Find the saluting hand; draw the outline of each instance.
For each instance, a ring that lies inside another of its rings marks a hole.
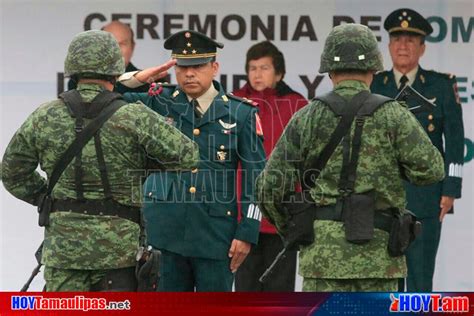
[[[440,214],[439,219],[441,223],[443,220],[445,215],[452,209],[454,202],[454,197],[446,196],[442,196],[440,203]]]
[[[141,82],[146,82],[150,83],[154,82],[159,79],[163,78],[168,75],[168,70],[176,64],[176,59],[170,59],[170,60],[163,64],[158,66],[147,68],[138,72],[134,75],[136,79],[140,81]]]
[[[251,247],[251,244],[247,242],[234,239],[232,242],[230,249],[228,254],[229,258],[232,258],[230,265],[230,270],[234,273],[236,272],[239,267],[245,259],[250,251]]]

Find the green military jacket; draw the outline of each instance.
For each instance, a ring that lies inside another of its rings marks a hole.
[[[382,106],[366,119],[362,135],[360,155],[356,173],[355,192],[360,193],[375,190],[376,196],[376,209],[381,210],[392,207],[405,208],[405,194],[401,177],[401,172],[410,181],[417,184],[428,184],[441,180],[444,175],[441,155],[432,144],[413,115],[403,106],[396,102],[389,101]],[[288,216],[280,206],[281,202],[294,191],[294,182],[300,182],[299,170],[307,170],[313,167],[309,164],[322,152],[340,119],[324,103],[315,100],[295,114],[272,153],[264,171],[257,181],[257,190],[262,212],[275,222],[277,228],[281,234],[285,234]],[[333,221],[315,220],[314,227],[316,237],[314,243],[301,249],[299,273],[304,277],[344,279],[359,278],[395,278],[404,276],[406,272],[404,257],[391,258],[387,251],[388,232],[376,229],[374,238],[367,244],[359,245],[348,243],[345,239],[343,223]],[[318,205],[334,205],[339,196],[338,185],[342,164],[342,145],[339,144],[311,190],[311,196]],[[347,80],[335,86],[334,91],[346,99],[350,99],[362,90],[368,90],[368,86],[359,81]],[[353,138],[355,122],[351,132]]]
[[[106,122],[100,131],[102,146],[112,194],[115,200],[124,205],[141,206],[141,181],[145,176],[145,165],[147,158],[152,160],[167,168],[177,168],[190,169],[196,166],[198,159],[198,150],[196,144],[173,127],[169,125],[158,115],[142,104],[136,103],[123,106]],[[105,269],[126,267],[134,265],[140,229],[136,223],[115,216],[94,216],[65,212],[53,212],[50,218],[50,226],[46,227],[42,262],[47,266],[70,269]],[[58,99],[42,105],[30,115],[13,137],[4,154],[2,168],[3,182],[7,190],[16,197],[36,206],[39,197],[46,189],[46,180],[36,170],[38,163],[49,179],[56,163],[75,138],[75,120],[70,114],[63,101]],[[91,200],[104,199],[103,188],[93,139],[83,148],[82,155],[84,197]],[[70,163],[52,191],[53,199],[76,199],[76,195],[74,178],[75,173],[74,163]],[[89,102],[103,89],[97,84],[79,84],[78,89],[84,101]]]
[[[144,186],[144,211],[148,241],[152,245],[184,256],[214,259],[227,259],[231,241],[236,239],[256,244],[262,215],[255,201],[254,191],[256,178],[263,169],[266,160],[262,142],[261,129],[256,107],[252,106],[250,102],[234,96],[225,94],[220,84],[214,81],[214,86],[218,92],[211,105],[201,118],[196,117],[193,108],[184,92],[176,85],[161,85],[162,91],[159,95],[151,96],[144,94],[125,94],[125,98],[131,101],[139,100],[163,116],[168,123],[175,126],[198,144],[200,151],[200,162],[198,168],[190,172],[183,173],[169,172],[158,172],[150,175]],[[240,198],[242,217],[238,222],[236,175],[239,164],[242,172],[241,194]]]
[[[441,196],[447,196],[461,198],[462,178],[462,169],[464,158],[464,134],[461,105],[457,95],[456,80],[454,76],[425,70],[420,67],[412,87],[436,105],[433,111],[419,113],[415,115],[433,143],[443,155],[446,176],[443,181],[427,186],[417,186],[406,182],[408,208],[421,218],[438,217],[439,213]],[[372,92],[395,98],[398,93],[393,71],[385,71],[376,75],[371,86]]]

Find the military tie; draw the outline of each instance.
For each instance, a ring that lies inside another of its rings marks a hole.
[[[403,75],[400,79],[399,81],[400,83],[399,89],[398,90],[400,91],[405,87],[407,82],[408,82],[408,79],[406,75]]]
[[[193,99],[192,98],[191,103],[193,107],[194,113],[196,118],[201,118],[203,114],[199,102],[198,103],[197,99]]]

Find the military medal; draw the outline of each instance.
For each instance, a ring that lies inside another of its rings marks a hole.
[[[429,132],[433,132],[435,130],[435,126],[434,125],[430,123],[428,126],[428,130]]]
[[[217,153],[217,157],[219,161],[224,161],[226,160],[227,152],[223,151],[218,151]]]

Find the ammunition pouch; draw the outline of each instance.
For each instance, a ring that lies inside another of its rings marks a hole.
[[[421,222],[417,221],[416,216],[406,209],[403,213],[395,212],[394,215],[389,237],[388,246],[388,252],[391,257],[396,257],[404,255],[405,252],[410,244],[414,241],[416,237],[421,231]]]
[[[135,272],[136,278],[138,282],[137,292],[152,292],[157,291],[160,277],[160,265],[161,253],[159,250],[149,247],[145,250],[141,249],[137,255],[137,263],[135,268]]]
[[[129,267],[125,268],[108,270],[105,276],[98,282],[92,285],[91,286],[90,291],[95,292],[135,292],[137,289],[137,281],[135,275],[135,271],[134,267]]]
[[[345,237],[348,242],[358,244],[364,244],[372,240],[374,235],[375,203],[374,192],[372,191],[365,194],[351,194],[342,198],[341,202],[337,203],[343,203],[342,210],[342,214],[345,231]]]
[[[41,227],[48,227],[49,225],[49,219],[53,206],[53,201],[50,195],[48,194],[44,194],[43,197],[42,195],[38,204],[38,212],[39,216],[38,221],[38,225]]]

